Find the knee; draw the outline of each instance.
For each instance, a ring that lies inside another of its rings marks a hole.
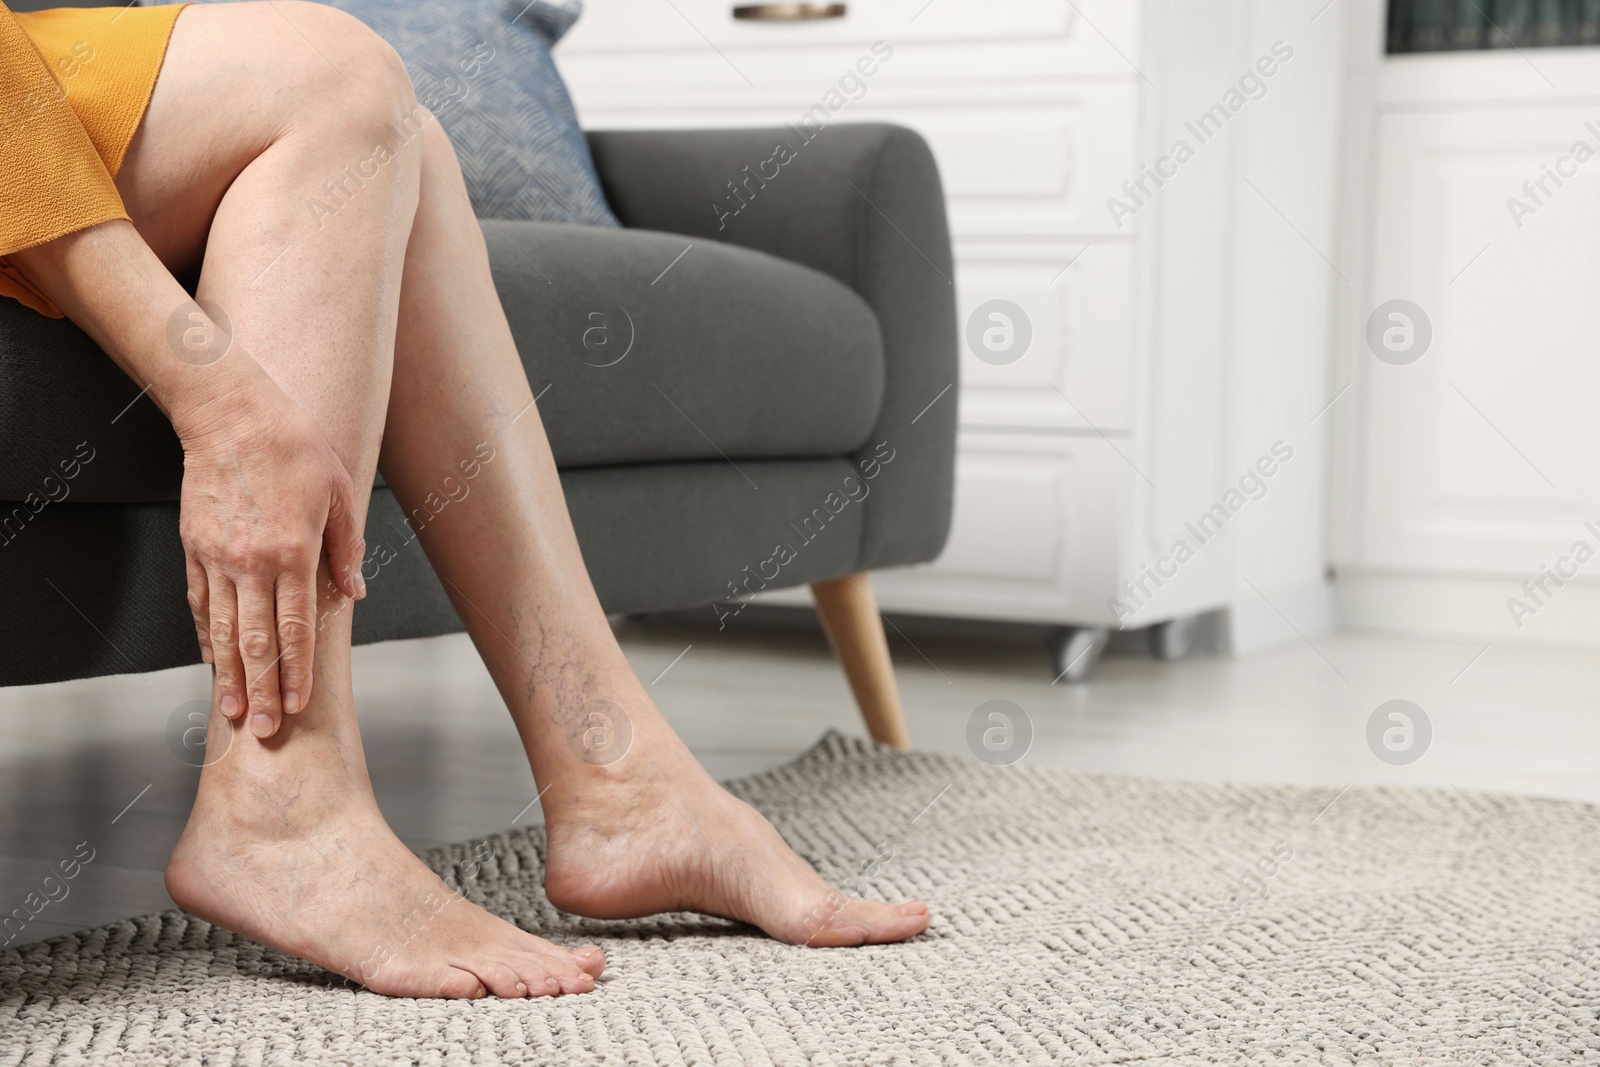
[[[405,65],[393,47],[361,21],[343,11],[306,0],[276,0],[271,5],[314,49],[302,49],[296,85],[300,115],[318,122],[332,122],[373,142],[393,139],[395,131],[420,122],[422,117]]]

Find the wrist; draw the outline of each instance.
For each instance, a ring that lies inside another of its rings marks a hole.
[[[257,377],[263,373],[253,359],[244,351],[234,351],[212,364],[201,367],[183,366],[169,370],[160,381],[151,383],[151,394],[167,415],[186,450],[226,434],[236,433],[255,422],[264,402]]]

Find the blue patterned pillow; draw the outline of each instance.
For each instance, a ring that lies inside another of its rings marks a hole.
[[[474,210],[479,217],[620,226],[604,197],[568,92],[549,51],[579,16],[583,0],[363,0],[323,0],[361,19],[394,47],[405,62],[420,103],[433,112],[455,145]]]

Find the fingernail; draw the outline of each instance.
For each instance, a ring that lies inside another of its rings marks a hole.
[[[272,731],[272,720],[266,713],[257,713],[251,717],[251,730],[257,737],[264,738],[270,735]]]
[[[284,705],[286,713],[291,714],[296,714],[300,709],[300,698],[297,692],[293,691],[288,691],[284,697]]]
[[[212,651],[208,648],[202,646],[201,653],[203,662],[207,664],[212,664],[214,661],[214,657]]]
[[[355,575],[355,580],[358,591],[358,598],[363,599],[367,596],[367,586],[363,575],[358,570]]]
[[[234,717],[237,713],[239,709],[239,704],[237,699],[232,693],[223,695],[220,704],[221,709],[225,715],[230,718]]]

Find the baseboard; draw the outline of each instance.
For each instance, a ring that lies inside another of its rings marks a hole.
[[[1547,584],[1545,592],[1524,590],[1518,578],[1341,570],[1337,581],[1340,618],[1350,628],[1408,636],[1587,647],[1600,647],[1600,584],[1571,581],[1560,587]],[[1513,599],[1527,609],[1513,616]]]
[[[1200,614],[1194,650],[1196,654],[1240,656],[1332,632],[1340,622],[1333,585],[1327,582],[1270,596],[1270,604],[1260,598]],[[1046,641],[1056,625],[1030,622],[927,615],[890,611],[896,630],[912,639],[921,636],[1001,641]],[[819,630],[818,619],[807,598],[794,604],[764,594],[739,613],[737,626],[750,629]],[[1147,630],[1143,628],[1111,631],[1110,653],[1147,655]],[[699,625],[715,620],[709,607],[635,617],[643,621]]]
[[[1241,656],[1329,633],[1337,629],[1340,623],[1339,607],[1333,584],[1325,581],[1311,586],[1238,603],[1205,616],[1203,638],[1212,650],[1222,655]]]

